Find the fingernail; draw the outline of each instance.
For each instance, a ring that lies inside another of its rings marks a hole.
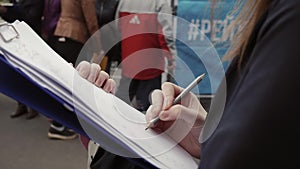
[[[110,91],[110,93],[114,93],[114,87],[111,86],[110,89],[109,93]]]

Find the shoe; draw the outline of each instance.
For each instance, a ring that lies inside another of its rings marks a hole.
[[[61,127],[57,127],[51,124],[50,127],[49,131],[48,132],[48,138],[52,139],[67,140],[75,139],[77,136],[77,135],[74,131],[70,130],[63,126]]]
[[[38,114],[39,113],[34,110],[30,108],[29,108],[28,112],[26,116],[26,119],[30,120],[31,119],[35,118]]]
[[[18,103],[18,106],[16,111],[10,114],[11,119],[12,118],[15,118],[27,113],[27,106],[21,103]]]

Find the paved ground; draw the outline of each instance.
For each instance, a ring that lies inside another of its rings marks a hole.
[[[0,165],[0,169],[85,169],[86,167],[87,152],[86,151],[78,139],[66,141],[56,140],[49,140],[47,137],[47,132],[49,127],[49,123],[48,119],[41,115],[34,119],[30,120],[25,119],[25,116],[20,117],[12,120],[9,115],[11,112],[15,110],[17,105],[15,101],[7,97],[0,93]]]

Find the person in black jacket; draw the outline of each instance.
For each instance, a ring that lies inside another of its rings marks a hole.
[[[147,110],[146,118],[148,122],[158,115],[161,119],[153,128],[163,130],[175,128],[185,130],[189,125],[190,129],[182,140],[178,140],[179,144],[192,155],[200,159],[199,169],[237,169],[270,168],[274,169],[291,168],[299,168],[300,162],[297,155],[300,149],[298,138],[300,134],[300,129],[298,125],[300,117],[299,111],[300,81],[296,79],[300,77],[300,49],[299,45],[300,33],[300,1],[290,0],[249,0],[242,3],[243,7],[234,24],[243,27],[232,42],[227,58],[233,58],[224,80],[221,84],[212,102],[211,110],[207,114],[197,99],[196,95],[190,94],[183,99],[182,103],[172,106],[173,100],[183,89],[172,83],[164,83],[161,90],[155,91],[152,95],[152,106]],[[176,130],[171,136],[176,138],[181,131]],[[176,119],[180,119],[180,123],[173,123]]]
[[[0,5],[0,16],[7,22],[11,23],[15,21],[15,20],[24,21],[38,34],[42,33],[41,32],[41,24],[43,11],[44,1],[40,0],[20,0],[18,1],[13,1],[11,2],[15,5],[9,7],[3,6]],[[29,107],[18,101],[18,105],[17,110],[12,113],[11,116],[13,118],[18,117],[24,114],[26,114],[26,119],[31,119],[37,116],[38,114],[39,113]]]
[[[16,20],[25,21],[36,33],[40,34],[41,30],[41,23],[43,12],[44,1],[38,0],[20,0],[16,2],[15,1],[13,6],[11,7],[0,6],[0,16],[6,21],[10,23],[14,22]]]

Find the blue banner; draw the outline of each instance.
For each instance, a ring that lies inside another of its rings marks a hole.
[[[218,3],[214,9],[214,13],[213,18],[211,18],[210,3],[206,1],[192,0],[179,0],[177,10],[176,43],[178,58],[174,76],[177,84],[183,87],[187,86],[195,77],[203,73],[206,73],[206,78],[199,84],[198,89],[194,89],[194,93],[202,95],[210,95],[215,93],[220,83],[224,76],[224,73],[230,63],[222,61],[223,56],[227,50],[229,40],[233,37],[233,33],[224,33],[224,31],[233,20],[234,18],[227,15],[228,11],[230,11],[233,6],[233,1],[229,1]]]

